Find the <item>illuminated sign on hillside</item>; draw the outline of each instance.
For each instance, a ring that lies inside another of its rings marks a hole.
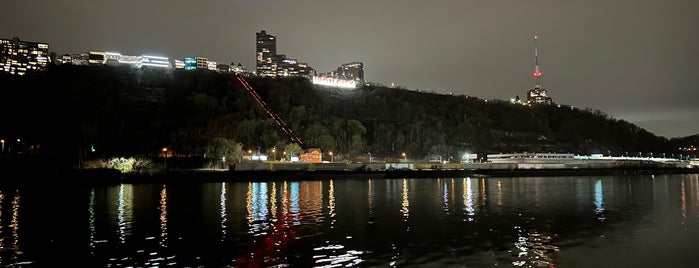
[[[335,87],[346,88],[352,88],[352,89],[356,88],[356,81],[354,80],[347,80],[330,77],[325,77],[313,76],[313,84],[320,85]]]

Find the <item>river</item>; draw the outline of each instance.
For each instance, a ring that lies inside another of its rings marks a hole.
[[[696,248],[699,243],[699,174],[682,175],[565,177],[370,179],[276,180],[251,182],[140,184],[81,186],[61,183],[0,185],[0,265],[95,267],[127,266],[282,267],[330,267],[341,266],[376,267],[696,267]]]

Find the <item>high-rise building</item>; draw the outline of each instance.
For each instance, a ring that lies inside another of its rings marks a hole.
[[[10,39],[0,39],[0,70],[12,74],[23,75],[30,71],[42,71],[46,69],[49,63],[48,50],[48,43],[20,41],[18,37]]]
[[[535,83],[534,88],[527,91],[527,104],[529,105],[544,104],[548,105],[552,104],[552,99],[547,94],[547,90],[541,87],[541,80],[542,74],[539,69],[538,56],[538,50],[536,44],[537,39],[538,41],[538,36],[536,35],[534,36],[535,46],[535,70],[533,74],[534,81]]]
[[[286,55],[277,54],[277,37],[269,34],[264,31],[256,33],[256,65],[257,75],[270,77],[285,76],[311,76],[315,74],[313,68],[309,67],[307,63],[301,63],[294,59],[287,58]]]
[[[342,65],[337,68],[336,76],[339,78],[349,80],[354,80],[359,82],[364,81],[364,77],[363,62],[353,62],[351,63],[347,63]]]
[[[266,33],[263,29],[261,32],[256,33],[256,50],[257,74],[261,76],[272,76],[272,77],[277,75],[276,70],[276,61],[277,56],[276,54],[277,50],[276,45],[276,36],[271,35]]]

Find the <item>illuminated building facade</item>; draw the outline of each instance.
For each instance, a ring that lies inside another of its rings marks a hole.
[[[277,54],[277,37],[269,34],[264,31],[256,33],[256,63],[257,75],[267,77],[290,76],[305,76],[309,77],[315,74],[315,70],[306,63],[299,62],[295,59],[286,58],[286,55],[281,55]]]
[[[184,69],[187,70],[195,70],[197,67],[197,59],[193,57],[188,57],[184,58]]]
[[[42,71],[46,69],[49,63],[48,50],[48,43],[20,41],[18,37],[11,39],[0,39],[0,70],[4,72],[12,74],[23,75],[30,71]]]
[[[72,57],[72,64],[75,65],[88,65],[89,55],[87,54],[84,53],[80,54],[73,54]]]
[[[208,69],[209,67],[208,62],[208,58],[196,57],[196,69]]]
[[[276,76],[276,47],[276,36],[269,35],[264,30],[256,34],[256,50],[257,74],[261,76]]]
[[[117,52],[90,51],[88,55],[88,63],[94,65],[108,65],[117,66],[124,65],[139,68],[168,68],[172,67],[167,57],[155,56],[148,55],[136,56],[123,55]]]
[[[336,73],[337,77],[342,79],[349,80],[354,80],[359,82],[364,81],[364,77],[363,62],[353,62],[351,63],[347,63],[342,65],[338,67]]]
[[[107,56],[106,52],[94,51],[90,51],[88,54],[88,63],[91,64],[106,64],[107,60]]]

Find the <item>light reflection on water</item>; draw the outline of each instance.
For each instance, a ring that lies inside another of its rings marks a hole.
[[[0,187],[0,265],[39,261],[50,263],[42,254],[49,250],[42,243],[62,240],[49,237],[69,233],[85,243],[73,248],[70,259],[91,266],[149,266],[174,265],[178,266],[327,267],[345,266],[378,267],[468,266],[587,267],[601,263],[605,266],[659,267],[671,259],[681,267],[691,267],[691,250],[699,236],[699,175],[662,176],[507,178],[373,179],[333,179],[306,181],[269,181],[154,185],[150,184],[99,186],[74,191],[69,199],[59,200],[64,193],[45,200],[29,188]],[[76,224],[60,225],[62,229],[39,232],[37,223],[50,222],[41,208],[48,200],[60,204],[64,214],[75,218]]]

